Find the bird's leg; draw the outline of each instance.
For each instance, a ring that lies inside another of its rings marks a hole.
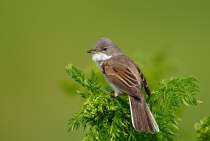
[[[119,96],[119,94],[114,91],[113,90],[110,94],[110,96],[115,97],[115,98]]]

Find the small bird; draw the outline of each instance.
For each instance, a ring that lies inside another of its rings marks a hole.
[[[148,133],[148,132],[155,133],[155,131],[159,132],[159,128],[146,102],[142,91],[142,87],[144,87],[145,91],[146,91],[147,95],[151,96],[151,93],[147,83],[146,79],[141,71],[135,62],[128,57],[122,54],[120,48],[113,44],[112,41],[107,38],[100,38],[96,43],[93,49],[90,50],[86,53],[92,53],[92,59],[100,69],[102,72],[107,82],[114,90],[114,92],[112,96],[116,97],[120,94],[124,92],[128,94],[129,99],[132,124],[136,131]]]

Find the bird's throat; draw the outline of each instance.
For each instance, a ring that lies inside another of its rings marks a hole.
[[[100,67],[103,63],[105,61],[111,58],[113,56],[109,56],[105,54],[101,53],[96,53],[92,55],[92,60]]]
[[[107,60],[113,56],[109,56],[103,53],[96,53],[92,55],[93,62],[94,61],[103,61]]]

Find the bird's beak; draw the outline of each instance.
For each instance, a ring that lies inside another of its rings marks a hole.
[[[87,53],[96,53],[96,50],[94,49],[90,49],[92,50],[87,51]]]

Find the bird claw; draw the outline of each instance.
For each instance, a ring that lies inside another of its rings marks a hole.
[[[119,94],[114,92],[113,90],[110,94],[110,96],[114,97],[115,98],[119,96]]]

